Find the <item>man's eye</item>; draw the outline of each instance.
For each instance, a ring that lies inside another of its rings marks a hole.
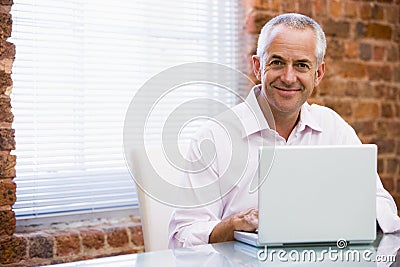
[[[310,69],[310,66],[308,64],[304,63],[298,63],[297,66],[298,68],[303,69]]]
[[[272,61],[268,64],[272,67],[279,67],[284,65],[285,64],[281,61],[277,60],[274,60]]]

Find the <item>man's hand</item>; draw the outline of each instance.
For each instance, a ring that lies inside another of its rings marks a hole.
[[[226,218],[216,225],[210,235],[209,239],[209,243],[213,243],[229,241],[234,241],[234,231],[241,231],[254,232],[258,227],[258,209],[252,208],[244,212],[240,212],[231,216]]]

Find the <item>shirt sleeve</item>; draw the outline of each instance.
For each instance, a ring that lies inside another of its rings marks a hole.
[[[169,226],[169,248],[188,247],[203,244],[207,244],[209,241],[209,236],[216,225],[221,221],[223,205],[219,195],[216,196],[216,200],[210,203],[205,203],[199,207],[178,208],[174,209]],[[214,190],[210,191],[210,194],[219,194],[220,192],[218,186],[218,167],[215,159],[211,165],[204,163],[204,167],[202,171],[198,172],[190,172],[186,171],[183,175],[182,180],[182,185],[186,187],[193,188],[193,196],[196,197],[195,188],[215,183]],[[212,138],[208,132],[206,137],[196,137],[190,144],[187,155],[187,161],[190,162],[198,161],[203,156],[200,147],[202,141]]]
[[[385,190],[380,179],[377,174],[377,193],[376,210],[377,220],[380,227],[384,233],[391,233],[400,231],[400,219],[398,215],[397,207],[392,196],[391,196],[387,190]]]
[[[207,244],[209,241],[209,236],[216,225],[220,222],[219,218],[215,216],[213,212],[206,208],[197,208],[195,209],[176,209],[173,214],[170,222],[169,229],[169,248],[173,249],[181,247],[191,247],[196,245]]]

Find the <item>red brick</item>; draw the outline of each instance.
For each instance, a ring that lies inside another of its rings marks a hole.
[[[398,140],[397,145],[397,149],[396,153],[399,157],[400,153],[400,140]]]
[[[12,180],[8,179],[4,179],[0,180],[0,206],[8,205],[12,205],[15,203],[16,199],[16,185]]]
[[[12,28],[12,21],[11,14],[0,13],[0,38],[4,40],[10,37],[11,36]]]
[[[388,128],[390,128],[387,121],[379,120],[378,119],[377,124],[375,135],[374,137],[379,138],[387,138],[388,134]]]
[[[279,12],[280,10],[281,5],[281,1],[279,0],[272,0],[270,8],[272,11]]]
[[[394,66],[393,76],[393,80],[394,82],[399,83],[400,81],[400,66],[396,66],[395,68]]]
[[[400,117],[400,104],[396,103],[395,106],[396,113],[396,117]]]
[[[5,237],[0,237],[0,265],[7,264],[11,264],[20,262],[22,260],[26,259],[27,255],[27,240],[23,237],[19,235],[13,235],[15,236]],[[18,265],[13,265],[16,266]]]
[[[281,4],[282,12],[285,13],[298,12],[298,10],[296,10],[296,1],[294,0],[283,0],[285,1],[281,1]]]
[[[369,79],[369,80],[380,81],[388,81],[388,82],[392,80],[392,71],[390,67],[391,66],[383,65],[367,65],[366,68]]]
[[[332,0],[328,2],[330,3],[329,4],[330,14],[333,17],[341,17],[342,15],[342,1],[340,0]]]
[[[352,125],[356,132],[360,135],[370,135],[374,134],[375,130],[375,121],[371,120],[366,120],[360,121],[362,120],[356,120]]]
[[[382,185],[383,183],[384,188],[390,192],[393,192],[394,190],[394,182],[392,178],[381,177]]]
[[[12,129],[0,128],[0,150],[14,150],[15,148],[14,132],[16,132]]]
[[[345,10],[345,16],[351,18],[356,18],[357,16],[357,8],[358,4],[355,2],[349,1],[345,1],[345,7],[344,12]]]
[[[399,163],[399,159],[395,158],[389,158],[387,159],[386,160],[386,173],[391,174],[396,174],[398,169]]]
[[[126,246],[128,244],[129,240],[126,228],[111,228],[106,231],[107,235],[107,243],[112,247],[116,247],[114,248]]]
[[[0,71],[0,95],[5,93],[7,88],[11,86],[12,84],[11,74],[9,73],[7,73],[3,70],[4,71]]]
[[[131,235],[131,239],[132,243],[136,245],[137,246],[142,246],[144,245],[144,241],[143,236],[142,229],[141,225],[137,225],[129,227],[129,230]]]
[[[394,24],[397,22],[398,22],[400,16],[399,15],[399,6],[397,5],[392,5],[384,7],[385,20],[390,23]]]
[[[387,53],[387,60],[393,62],[397,62],[399,59],[399,45],[395,46],[393,45],[389,47],[388,46]]]
[[[359,54],[359,46],[358,42],[351,40],[347,41],[346,41],[344,45],[345,52],[345,56],[348,58],[358,58]]]
[[[391,136],[400,136],[400,121],[391,121],[390,123],[390,127],[388,127],[388,135]]]
[[[357,37],[365,37],[366,33],[366,25],[362,22],[357,22],[356,25],[355,29],[355,33]]]
[[[312,17],[312,1],[306,0],[299,0],[299,8],[298,12],[301,14],[308,15],[306,16]]]
[[[383,18],[384,11],[382,6],[372,3],[365,3],[360,6],[360,17],[364,20],[376,19],[377,20],[382,20]]]
[[[28,237],[29,243],[29,257],[32,258],[36,257],[39,258],[53,258],[53,252],[54,242],[52,236],[44,234],[33,234]]]
[[[331,108],[341,115],[342,116],[351,116],[353,112],[351,102],[339,101],[333,101],[329,100],[327,101],[326,102],[326,106]]]
[[[11,5],[0,5],[0,13],[9,14],[11,11]]]
[[[360,18],[364,20],[366,20],[370,18],[371,16],[371,4],[373,3],[365,3],[359,6],[359,8]]]
[[[383,103],[382,102],[381,112],[382,116],[388,118],[393,118],[394,114],[394,109],[392,105],[393,104]]]
[[[338,65],[336,70],[337,75],[344,78],[364,78],[366,75],[366,69],[365,65],[357,62],[345,61],[340,61],[342,62],[338,62]]]
[[[263,12],[259,11],[252,11],[248,16],[246,20],[246,29],[248,33],[252,33],[257,34],[261,31],[261,29],[265,24],[267,22],[272,18],[272,16]]]
[[[384,160],[380,158],[378,158],[377,165],[378,173],[383,173],[384,171]]]
[[[360,59],[367,61],[371,60],[372,56],[372,46],[370,44],[364,43],[360,43],[359,47],[360,55]]]
[[[391,100],[396,100],[397,95],[396,95],[398,90],[396,87],[392,87],[385,84],[377,84],[375,87],[376,94],[374,95],[376,98],[380,98],[386,100],[393,101]]]
[[[344,80],[336,78],[330,78],[323,80],[323,81],[318,88],[320,97],[321,96],[325,96],[325,95],[342,97],[345,96],[346,86],[346,84]]]
[[[16,226],[16,221],[14,212],[11,210],[1,210],[0,213],[0,236],[8,235],[10,236],[14,234]]]
[[[368,102],[363,102],[355,104],[355,118],[375,118],[379,116],[379,104],[375,102],[370,103]]]
[[[11,111],[11,101],[9,96],[5,95],[0,95],[0,122],[4,122],[11,123],[13,122],[13,115]]]
[[[0,3],[2,5],[11,5],[9,6],[13,5],[13,0],[1,0]]]
[[[328,56],[333,59],[342,59],[343,57],[345,48],[342,41],[336,38],[332,38],[329,42],[327,46],[327,56]]]
[[[55,241],[56,255],[59,256],[65,256],[78,255],[80,252],[81,247],[80,244],[80,239],[78,234],[73,232],[62,232],[55,235]]]
[[[327,78],[324,78],[318,86],[318,87],[315,88],[313,93],[313,97],[317,96],[316,95],[321,96],[329,95],[330,94],[332,89],[331,86],[331,79]],[[315,93],[315,96],[314,94]]]
[[[327,15],[327,9],[328,5],[327,0],[315,0],[314,5],[315,10],[315,14],[318,16],[323,16]]]
[[[370,143],[373,143],[377,145],[379,154],[391,154],[395,152],[395,145],[396,143],[394,139],[386,138],[379,138],[375,139],[372,139]]]
[[[370,98],[374,98],[375,96],[374,97],[375,88],[371,85],[369,81],[355,81],[351,80],[347,82],[347,83],[345,91],[345,96],[356,97]]]
[[[395,27],[394,25],[394,30],[393,41],[396,43],[400,43],[400,25],[397,25]],[[400,24],[400,15],[399,17],[399,21],[398,23]]]
[[[0,179],[9,178],[14,178],[15,176],[16,155],[11,155],[3,154],[5,155],[0,155]]]
[[[384,59],[386,48],[382,46],[374,46],[373,52],[373,56],[374,60],[378,61],[382,61]]]
[[[323,27],[326,35],[329,36],[334,36],[338,37],[345,38],[349,37],[350,29],[350,23],[346,21],[334,21],[330,19],[329,20],[325,20],[323,23]]]
[[[83,247],[87,249],[99,249],[104,247],[105,241],[105,237],[103,232],[99,230],[92,229],[90,230],[82,231],[81,234]]]
[[[0,59],[8,58],[10,59],[14,59],[15,55],[15,45],[12,43],[8,42],[4,40],[0,40]]]
[[[382,20],[384,17],[384,10],[383,6],[378,4],[374,4],[371,9],[371,18],[377,20]]]
[[[370,23],[366,25],[366,31],[365,36],[370,38],[379,39],[383,39],[390,40],[392,37],[392,29],[390,26],[377,23]]]
[[[259,9],[269,9],[269,1],[267,0],[246,0],[245,2],[246,6]]]

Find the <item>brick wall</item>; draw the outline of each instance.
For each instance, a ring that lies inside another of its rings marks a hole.
[[[44,265],[75,261],[108,256],[144,252],[143,239],[140,220],[133,219],[128,222],[108,224],[106,223],[84,227],[66,227],[60,228],[54,227],[44,230],[32,231],[20,233],[16,233],[11,236],[2,236],[0,242],[0,266],[33,266]]]
[[[15,170],[14,168],[16,160],[15,156],[10,155],[10,152],[15,149],[14,132],[12,126],[13,116],[11,112],[10,96],[12,87],[11,72],[15,51],[13,44],[7,42],[7,38],[11,36],[12,22],[10,12],[12,1],[0,0],[0,259],[9,251],[2,248],[2,244],[9,242],[17,242],[13,235],[15,230],[16,222],[14,214],[11,208],[16,199],[16,186],[12,179],[15,177]]]
[[[250,44],[248,48],[247,59],[249,63],[248,74],[255,79],[251,71],[251,55],[255,54],[257,35],[263,25],[272,17],[282,13],[291,12],[301,13],[312,17],[322,25],[327,37],[326,73],[324,79],[313,95],[311,102],[322,104],[332,108],[344,117],[356,130],[363,143],[377,143],[379,151],[378,170],[384,186],[393,195],[400,209],[400,79],[400,65],[399,61],[400,47],[400,0],[345,0],[246,0],[246,21],[244,26],[247,33],[246,38]]]

